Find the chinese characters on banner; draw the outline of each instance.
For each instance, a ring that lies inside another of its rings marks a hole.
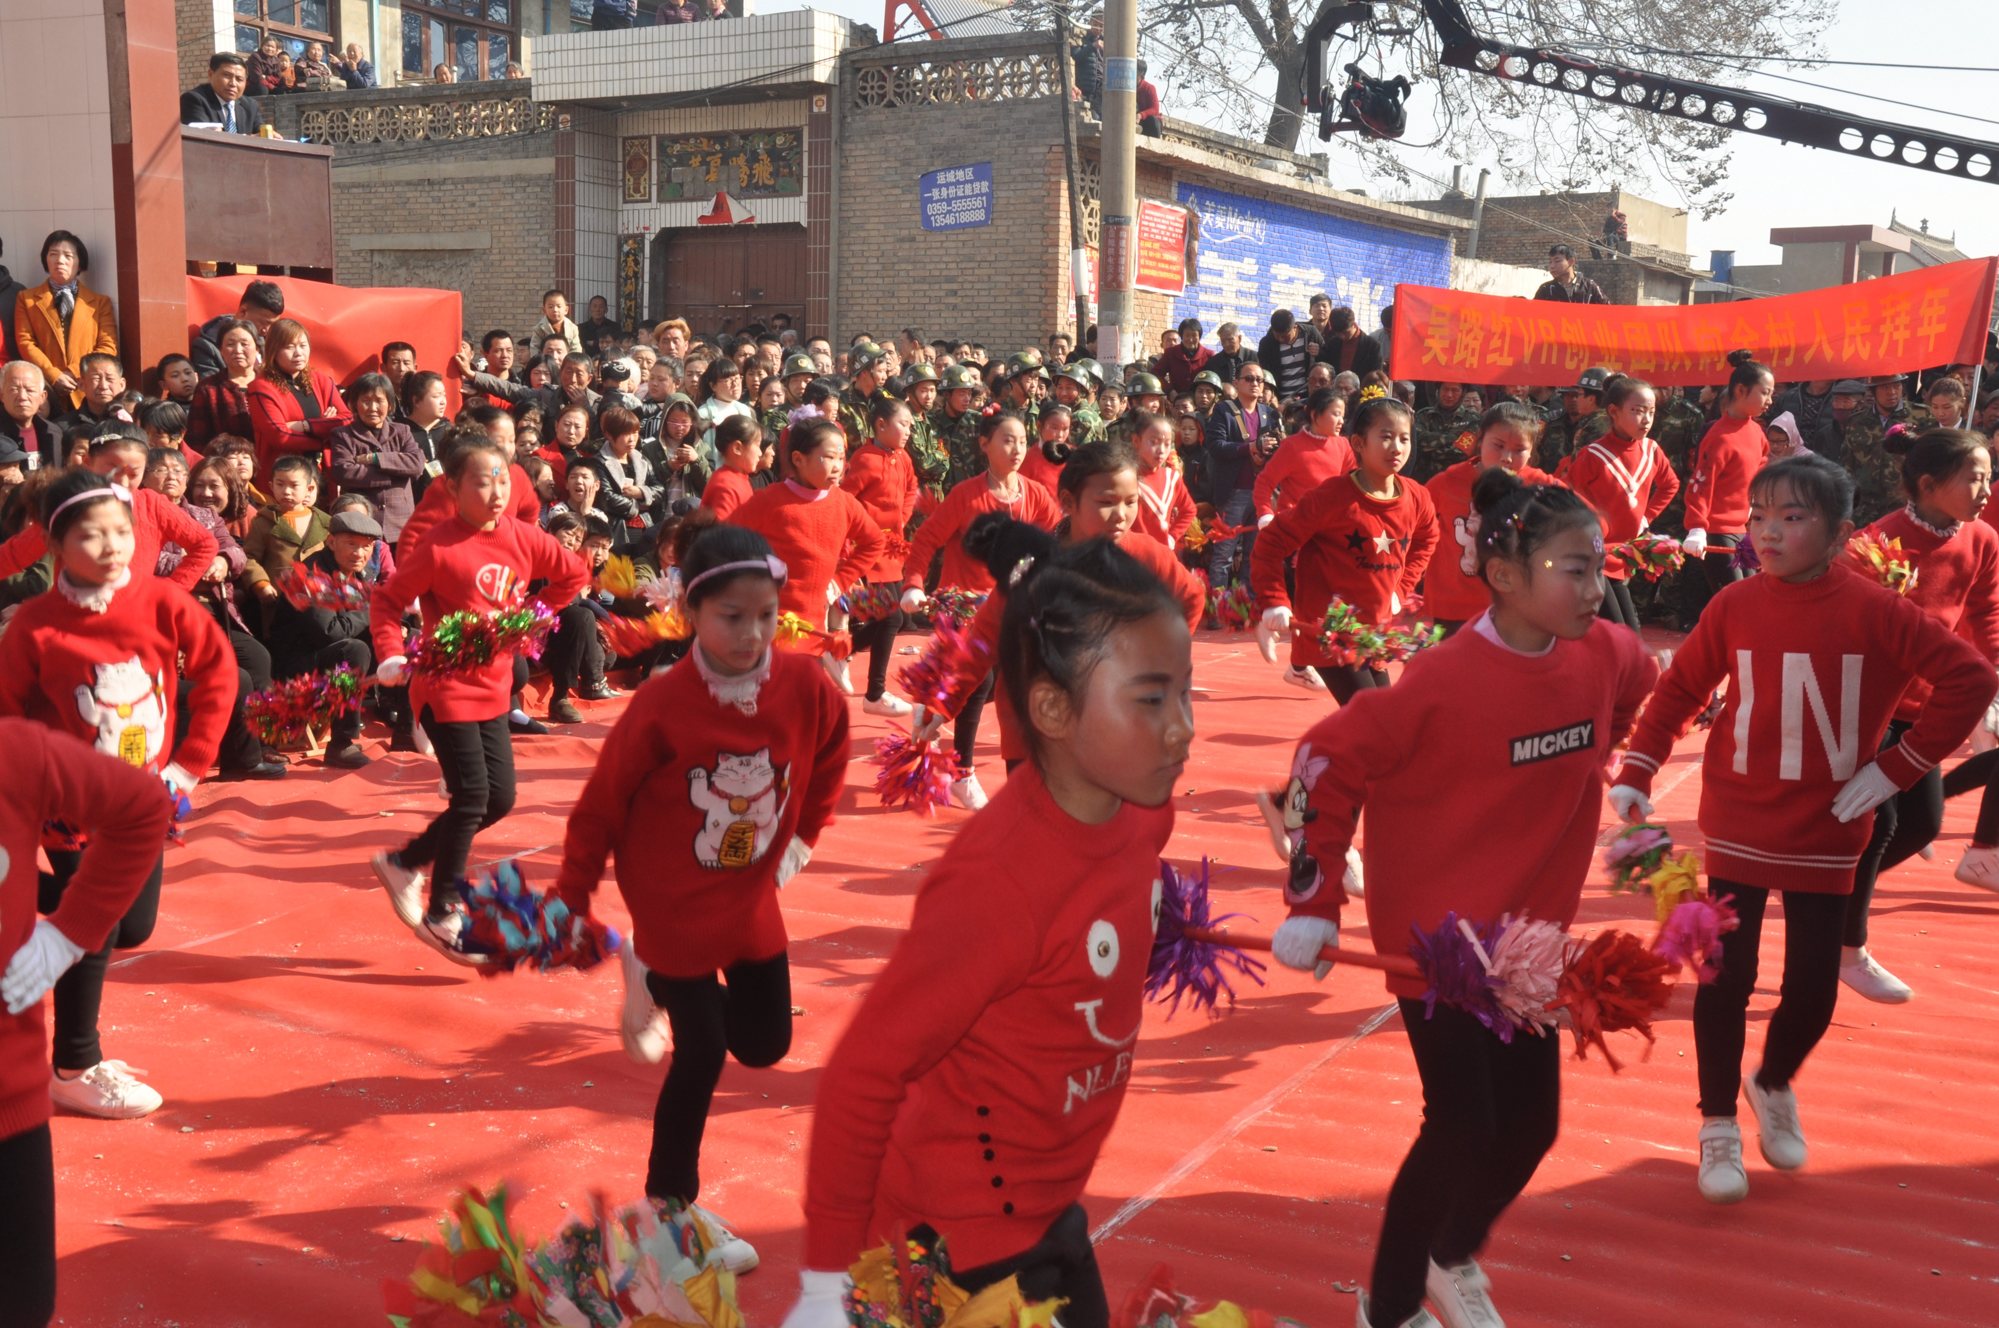
[[[1659,386],[1707,385],[1726,377],[1726,355],[1747,348],[1781,380],[1830,380],[1981,361],[1992,312],[1999,258],[1968,260],[1828,289],[1724,304],[1689,306],[1583,306],[1471,294],[1410,284],[1397,288],[1393,356],[1399,374],[1418,380],[1551,386],[1571,385],[1582,368],[1598,365],[1633,374]]]
[[[720,192],[736,199],[793,197],[803,194],[804,166],[804,133],[799,128],[688,135],[664,135],[657,137],[657,185],[659,202],[707,201]]]
[[[623,138],[622,169],[622,201],[628,203],[644,203],[652,200],[652,160],[653,144],[651,138],[640,136]]]
[[[1185,209],[1150,199],[1140,199],[1136,228],[1136,261],[1132,284],[1137,289],[1176,295],[1183,293],[1186,287],[1186,255],[1188,235],[1188,214]]]
[[[992,165],[990,161],[941,169],[921,175],[919,182],[920,223],[923,229],[935,231],[985,226],[992,221],[994,201]]]

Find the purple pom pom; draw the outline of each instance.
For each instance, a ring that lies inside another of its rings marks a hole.
[[[1211,915],[1210,860],[1202,858],[1199,878],[1184,876],[1169,863],[1161,860],[1159,913],[1144,991],[1149,999],[1167,1003],[1169,1019],[1185,997],[1193,1008],[1213,1012],[1224,997],[1232,1008],[1236,999],[1228,970],[1262,985],[1265,965],[1234,946],[1189,932],[1211,932],[1243,914]]]
[[[1410,951],[1428,985],[1424,998],[1427,1017],[1433,1017],[1436,1006],[1440,1003],[1468,1012],[1506,1042],[1510,1042],[1515,1028],[1496,998],[1496,984],[1478,950],[1481,945],[1489,956],[1499,938],[1499,927],[1489,926],[1480,933],[1461,923],[1454,911],[1430,934],[1412,925],[1414,940]]]

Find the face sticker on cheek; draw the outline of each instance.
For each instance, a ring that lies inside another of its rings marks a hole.
[[[1117,930],[1113,924],[1103,919],[1092,923],[1087,936],[1086,951],[1091,970],[1100,978],[1109,978],[1116,970],[1120,955],[1120,945]],[[1155,919],[1157,914],[1158,887],[1155,887]]]
[[[1605,544],[1600,530],[1592,535],[1592,550],[1594,554],[1601,555],[1605,553]]]

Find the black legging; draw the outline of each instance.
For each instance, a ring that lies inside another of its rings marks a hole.
[[[989,671],[966,700],[954,724],[954,746],[960,768],[971,770],[980,720],[994,689],[996,674]]]
[[[1018,1277],[1021,1292],[1026,1301],[1066,1300],[1059,1319],[1064,1328],[1109,1328],[1111,1321],[1106,1292],[1091,1243],[1087,1213],[1080,1204],[1072,1204],[1050,1225],[1041,1239],[1020,1254],[967,1270],[954,1270],[953,1277],[963,1291],[975,1293],[1012,1276]]]
[[[1740,536],[1712,536],[1707,550],[1698,562],[1700,580],[1694,584],[1694,603],[1690,606],[1696,620],[1711,599],[1725,586],[1743,578],[1746,573],[1734,565],[1734,554]]]
[[[1870,837],[1857,865],[1853,892],[1848,898],[1843,944],[1852,947],[1865,946],[1868,938],[1868,916],[1879,875],[1907,860],[1936,838],[1942,826],[1945,783],[1939,771],[1933,767],[1914,784],[1877,808]],[[1897,743],[1912,724],[1905,721],[1892,721],[1881,744],[1883,751]]]
[[[0,1283],[7,1291],[0,1299],[0,1328],[46,1328],[55,1314],[57,1273],[55,1229],[55,1191],[51,1129],[46,1122],[0,1140],[0,1194],[7,1198],[0,1206]]]
[[[1337,702],[1343,707],[1359,692],[1388,686],[1390,679],[1386,671],[1361,665],[1322,665],[1314,667]]]
[[[587,605],[574,601],[556,614],[556,624],[550,635],[542,658],[551,675],[551,703],[567,698],[580,682],[588,679],[591,647],[597,642],[596,617]],[[602,671],[600,661],[596,673],[600,678]]]
[[[445,917],[457,899],[456,884],[463,879],[475,834],[497,822],[513,808],[516,796],[515,771],[507,718],[503,716],[479,722],[439,722],[427,706],[419,719],[432,743],[449,796],[449,804],[419,834],[394,855],[401,866],[430,868],[429,915],[435,921]]]
[[[1840,895],[1784,891],[1785,959],[1779,1002],[1768,1023],[1757,1083],[1768,1089],[1787,1087],[1828,1028],[1837,1001],[1841,935],[1845,922],[1847,898]],[[1746,1036],[1746,1010],[1757,979],[1761,932],[1769,891],[1716,878],[1709,882],[1714,895],[1731,898],[1741,925],[1722,939],[1721,971],[1715,982],[1697,987],[1693,1015],[1700,1093],[1699,1109],[1705,1117],[1735,1117]]]
[[[1976,789],[1984,790],[1972,837],[1972,846],[1986,848],[1999,847],[1999,748],[1972,756],[1943,777],[1941,786],[1944,798],[1954,798]]]
[[[720,974],[688,979],[647,973],[647,990],[669,1019],[672,1043],[671,1061],[656,1104],[646,1186],[647,1196],[691,1204],[699,1197],[699,1153],[712,1098],[728,1055],[752,1069],[773,1065],[788,1053],[792,1036],[791,991],[787,956],[781,953],[774,958],[732,965]]]
[[[1421,1000],[1398,1000],[1423,1087],[1424,1121],[1389,1190],[1370,1283],[1370,1320],[1380,1328],[1401,1324],[1422,1306],[1429,1261],[1448,1266],[1466,1262],[1482,1248],[1494,1223],[1525,1187],[1558,1135],[1561,1045],[1557,1037],[1519,1034],[1506,1044],[1468,1013],[1440,1005],[1428,1016]]]
[[[98,1025],[106,974],[112,950],[134,948],[150,938],[157,919],[163,873],[163,858],[157,860],[141,891],[102,946],[86,954],[57,981],[53,990],[54,1026],[51,1044],[54,1069],[76,1073],[92,1068],[103,1059]],[[81,852],[53,849],[47,851],[52,872],[38,875],[38,911],[44,915],[54,914],[82,858]]]
[[[903,615],[898,607],[889,611],[884,617],[855,625],[852,629],[853,648],[856,656],[864,649],[868,651],[869,659],[865,700],[880,701],[885,693],[888,669],[893,660],[897,636],[903,624]]]
[[[1628,581],[1605,577],[1605,595],[1600,605],[1599,616],[1608,621],[1627,627],[1635,632],[1640,630],[1640,622],[1635,606]]]

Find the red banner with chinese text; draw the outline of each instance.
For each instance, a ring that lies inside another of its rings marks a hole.
[[[1748,348],[1783,381],[1826,380],[1981,362],[1993,308],[1999,257],[1961,261],[1874,280],[1785,296],[1697,306],[1571,305],[1399,284],[1395,304],[1393,358],[1398,376],[1414,380],[1506,385],[1567,386],[1587,367],[1602,366],[1663,386],[1700,386],[1725,380],[1727,353]]]
[[[460,403],[460,381],[452,364],[461,340],[462,297],[459,292],[421,288],[348,287],[287,276],[236,276],[188,279],[189,338],[209,319],[238,310],[244,287],[254,280],[273,280],[285,292],[285,316],[301,322],[309,333],[312,365],[332,375],[344,388],[364,373],[379,371],[381,346],[390,341],[405,341],[415,348],[418,369],[444,373],[450,409],[455,413]]]

